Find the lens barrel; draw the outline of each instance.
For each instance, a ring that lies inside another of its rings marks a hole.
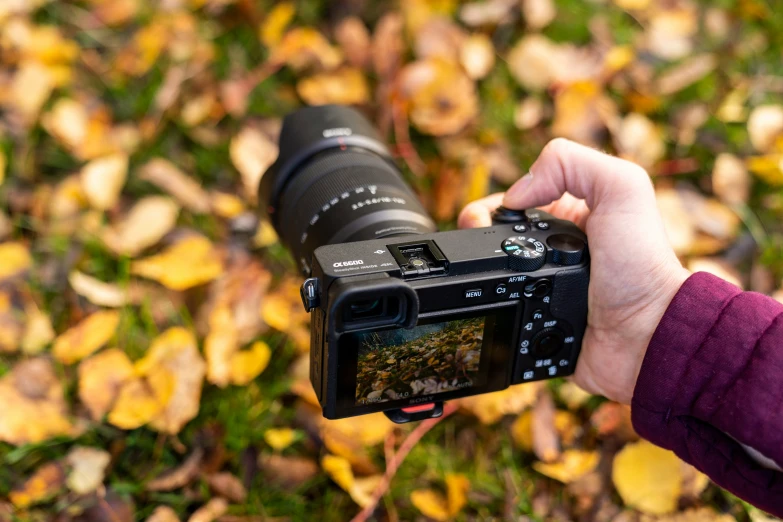
[[[341,106],[321,106],[302,109],[287,116],[284,120],[280,138],[280,154],[274,165],[263,175],[260,186],[260,201],[265,204],[272,223],[283,243],[289,248],[305,274],[309,274],[312,252],[321,245],[420,233],[434,232],[436,226],[396,168],[387,149],[380,140],[369,122],[353,109]]]

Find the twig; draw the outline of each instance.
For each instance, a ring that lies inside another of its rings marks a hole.
[[[444,407],[443,415],[437,418],[429,419],[421,422],[406,438],[400,446],[398,450],[387,463],[387,467],[381,480],[373,492],[371,499],[368,505],[351,520],[351,522],[366,522],[375,510],[380,500],[389,488],[391,481],[402,463],[410,452],[425,434],[429,431],[438,423],[455,412],[459,408],[457,403],[452,402],[446,404]]]

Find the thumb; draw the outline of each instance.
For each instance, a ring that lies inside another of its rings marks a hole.
[[[603,206],[614,212],[629,208],[638,213],[656,209],[654,190],[646,171],[634,163],[611,156],[590,148],[562,138],[558,138],[549,142],[531,168],[529,173],[512,186],[504,196],[503,205],[514,209],[538,207],[551,203],[567,193],[584,200],[593,213]]]

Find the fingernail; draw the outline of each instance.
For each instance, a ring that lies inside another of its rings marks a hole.
[[[523,196],[523,195],[527,190],[532,181],[534,176],[532,172],[530,172],[521,178],[509,188],[504,197],[504,205],[506,202],[511,203]]]

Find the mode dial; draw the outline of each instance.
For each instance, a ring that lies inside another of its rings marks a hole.
[[[547,238],[547,243],[554,253],[552,259],[555,264],[566,266],[578,264],[583,258],[585,247],[585,242],[581,239],[575,236],[568,234],[557,234]]]
[[[540,241],[536,239],[523,236],[512,236],[503,241],[501,248],[509,257],[509,267],[514,270],[527,272],[534,271],[543,266],[546,260],[546,249]]]

